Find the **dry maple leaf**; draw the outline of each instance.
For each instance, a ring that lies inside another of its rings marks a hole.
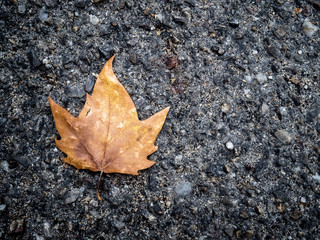
[[[87,94],[86,102],[78,117],[74,117],[68,111],[57,104],[49,97],[51,108],[55,122],[56,127],[62,139],[55,139],[57,147],[68,155],[63,160],[67,163],[72,165],[78,169],[87,169],[101,172],[97,190],[97,195],[100,200],[99,194],[99,184],[101,179],[102,173],[118,173],[138,175],[138,171],[152,166],[155,162],[147,160],[147,156],[155,152],[157,148],[154,143],[164,123],[169,107],[166,108],[147,119],[143,121],[139,120],[135,106],[129,95],[121,84],[117,79],[112,69],[112,63],[114,56],[107,62],[98,77],[94,87],[92,95]]]

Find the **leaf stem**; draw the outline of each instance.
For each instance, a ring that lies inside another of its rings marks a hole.
[[[100,185],[102,177],[103,171],[102,172],[101,170],[100,175],[97,187],[97,196],[100,201],[103,199],[101,198],[99,193]]]

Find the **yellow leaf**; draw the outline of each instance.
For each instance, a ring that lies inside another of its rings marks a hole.
[[[88,169],[92,171],[98,171],[106,173],[118,173],[138,175],[138,171],[152,166],[155,162],[147,160],[147,156],[155,152],[157,148],[154,143],[164,123],[169,107],[166,108],[147,119],[143,121],[139,120],[135,106],[128,93],[118,80],[115,75],[112,69],[112,63],[114,56],[107,61],[97,80],[92,95],[87,94],[87,98],[84,107],[78,117],[74,117],[66,110],[57,104],[49,97],[49,100],[57,129],[62,139],[55,139],[57,147],[68,155],[63,160],[79,169]]]

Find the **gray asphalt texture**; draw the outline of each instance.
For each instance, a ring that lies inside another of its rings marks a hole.
[[[239,1],[213,1],[179,0],[175,1],[89,0],[66,1],[52,0],[0,0],[0,126],[0,239],[281,239],[320,239],[320,62],[320,0]],[[77,116],[83,107],[86,92],[91,93],[96,78],[106,61],[115,54],[114,71],[132,98],[137,108],[140,119],[145,119],[167,106],[172,107],[156,142],[159,149],[148,158],[157,161],[155,165],[136,176],[104,173],[100,193],[104,201],[97,201],[96,192],[99,173],[76,169],[62,162],[64,154],[56,148],[54,138],[58,136],[49,105],[48,96]]]

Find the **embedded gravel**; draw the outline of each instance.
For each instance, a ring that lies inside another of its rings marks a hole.
[[[179,0],[175,1],[91,0],[62,1],[56,0],[1,0],[0,5],[0,123],[1,127],[0,150],[0,239],[278,239],[320,239],[320,23],[320,4],[318,0],[215,1]],[[85,170],[78,170],[62,162],[64,154],[56,148],[54,138],[58,135],[47,99],[48,95],[76,116],[84,105],[86,92],[91,92],[97,75],[107,60],[115,54],[114,71],[133,99],[142,120],[168,106],[172,107],[156,142],[160,149],[149,157],[157,163],[137,176],[114,174],[103,174],[101,190],[102,202],[97,199],[96,190],[99,174]]]

